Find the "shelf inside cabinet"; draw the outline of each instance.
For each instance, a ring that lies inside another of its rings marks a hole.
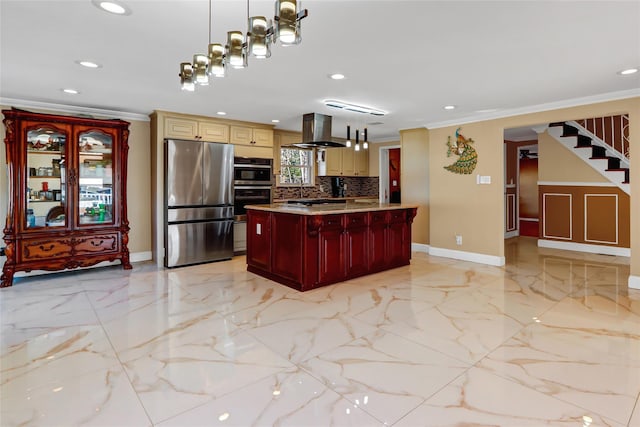
[[[60,150],[56,151],[50,150],[52,151],[46,150],[27,150],[28,155],[33,154],[51,154],[49,155],[58,154],[64,154],[64,152],[58,151]]]

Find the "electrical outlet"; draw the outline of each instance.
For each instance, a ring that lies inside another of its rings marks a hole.
[[[456,241],[456,245],[462,245],[462,236],[460,235],[456,235],[455,237]]]

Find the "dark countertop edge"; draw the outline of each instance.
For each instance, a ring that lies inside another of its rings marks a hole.
[[[418,208],[418,205],[408,204],[392,204],[370,203],[355,202],[353,203],[347,203],[343,205],[325,205],[307,206],[285,205],[281,203],[276,203],[261,205],[248,205],[244,207],[248,210],[254,210],[302,215],[320,215],[339,214],[356,212],[384,211],[388,210],[409,209]]]

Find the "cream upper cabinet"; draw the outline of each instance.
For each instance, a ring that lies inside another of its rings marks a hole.
[[[369,150],[361,150],[354,153],[354,170],[355,176],[369,176]]]
[[[355,152],[353,148],[344,148],[340,149],[342,154],[342,176],[355,176],[354,161],[355,156]]]
[[[343,148],[327,148],[325,156],[326,168],[326,176],[338,176],[342,175],[342,152]]]
[[[326,169],[325,176],[368,176],[368,167],[369,157],[368,150],[361,150],[357,152],[352,148],[327,148],[325,155]]]
[[[272,129],[255,128],[240,126],[230,126],[230,141],[232,144],[243,145],[248,145],[266,147],[273,147],[274,133]]]
[[[165,117],[164,135],[166,138],[191,139],[213,142],[229,143],[229,126],[224,124],[199,120],[174,117]]]

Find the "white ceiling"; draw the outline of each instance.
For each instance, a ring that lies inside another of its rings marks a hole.
[[[100,11],[90,0],[0,0],[0,102],[43,102],[149,115],[155,109],[214,116],[219,111],[227,111],[227,118],[265,123],[279,118],[278,129],[300,130],[303,113],[316,112],[333,115],[333,136],[344,136],[346,123],[359,128],[370,122],[383,122],[378,125],[368,125],[370,141],[398,139],[398,130],[501,116],[538,109],[543,105],[566,105],[586,99],[596,100],[640,95],[640,73],[623,77],[616,72],[640,65],[640,1],[405,1],[307,0],[303,4],[310,14],[302,23],[302,44],[292,47],[273,46],[271,59],[250,59],[247,70],[230,70],[227,77],[190,93],[179,90],[179,62],[191,60],[194,53],[206,52],[208,40],[208,2],[204,0],[123,0],[133,13],[121,17]],[[213,0],[213,41],[222,42],[228,30],[246,31],[246,1],[235,0]],[[329,97],[389,111],[385,118],[331,110],[321,103]],[[273,16],[273,1],[251,0],[251,14]],[[89,70],[74,63],[78,60],[93,60],[103,67]],[[327,75],[338,72],[348,76],[344,81],[331,81]],[[60,90],[69,86],[82,92],[78,95],[67,95]],[[453,104],[459,108],[445,112],[443,105]]]

